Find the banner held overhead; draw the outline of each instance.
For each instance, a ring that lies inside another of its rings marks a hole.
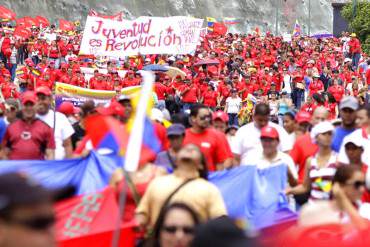
[[[140,17],[132,21],[126,20],[122,22],[102,18],[95,16],[88,16],[81,45],[80,54],[91,55],[97,55],[113,57],[121,57],[140,54],[190,54],[195,51],[199,38],[201,29],[203,24],[203,20],[190,17],[184,17],[180,16],[174,17]]]

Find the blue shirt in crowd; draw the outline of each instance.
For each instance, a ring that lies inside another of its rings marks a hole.
[[[351,133],[355,130],[357,130],[354,128],[349,130],[342,127],[337,127],[334,132],[333,135],[332,144],[332,148],[335,152],[339,152],[341,146],[344,138],[345,137]]]

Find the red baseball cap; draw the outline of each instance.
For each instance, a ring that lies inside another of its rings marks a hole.
[[[34,104],[37,102],[37,97],[34,91],[28,91],[26,92],[22,95],[21,100],[22,105],[27,104],[25,103],[30,102]]]
[[[78,107],[74,107],[73,103],[71,102],[64,102],[59,106],[58,111],[66,115],[70,115],[77,114],[79,112],[79,108]]]
[[[219,119],[224,122],[227,123],[229,119],[228,115],[223,111],[218,111],[214,112],[212,116],[213,120],[213,121],[217,119]]]
[[[308,122],[308,124],[311,120],[311,114],[305,111],[300,111],[296,114],[295,119],[299,124],[301,123]]]
[[[261,136],[259,137],[264,138],[264,137],[266,138],[279,139],[279,134],[277,130],[273,127],[269,126],[266,126],[261,129]]]
[[[51,96],[52,94],[51,90],[47,87],[45,86],[41,86],[36,89],[36,94],[42,94],[47,96]]]

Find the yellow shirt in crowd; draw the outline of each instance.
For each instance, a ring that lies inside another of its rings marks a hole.
[[[221,194],[216,186],[202,178],[196,178],[196,179],[188,183],[179,190],[172,198],[169,203],[178,202],[185,203],[197,212],[201,220],[205,221],[209,219],[218,217],[227,214],[226,208]],[[155,224],[161,209],[164,203],[171,193],[185,181],[185,179],[177,176],[174,174],[163,176],[154,179],[149,185],[136,210],[136,213],[143,213],[148,217],[149,227],[152,228]]]

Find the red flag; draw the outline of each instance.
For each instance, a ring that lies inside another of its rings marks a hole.
[[[46,18],[42,16],[36,16],[34,19],[36,23],[37,21],[37,26],[40,26],[44,28],[50,25],[50,23],[47,18]]]
[[[37,22],[31,17],[27,16],[20,18],[16,20],[16,25],[19,26],[23,26],[29,28],[31,28],[33,26],[37,26]]]
[[[124,13],[120,12],[116,14],[111,16],[107,15],[103,15],[99,13],[93,9],[91,10],[90,11],[88,15],[91,16],[97,16],[105,19],[109,19],[119,21],[123,21],[123,14]]]
[[[220,35],[224,35],[226,34],[228,30],[227,26],[222,23],[216,23],[218,22],[214,23],[213,28],[213,32]]]
[[[63,19],[59,19],[59,28],[63,31],[73,31],[75,29],[75,25],[71,22]]]
[[[103,190],[103,191],[91,194],[75,197],[59,203],[55,207],[57,218],[56,228],[57,232],[57,239],[60,247],[89,246],[89,247],[100,246],[109,246],[112,241],[113,234],[117,226],[117,218],[119,217],[119,213],[116,190],[110,186]],[[121,224],[120,228],[121,230],[119,246],[134,246],[134,234],[132,228],[133,224]]]
[[[25,38],[23,39],[29,38],[32,34],[32,32],[24,26],[17,26],[15,30],[14,31],[13,35],[19,38]]]
[[[0,19],[15,20],[16,18],[16,13],[9,9],[1,5],[0,6]]]

